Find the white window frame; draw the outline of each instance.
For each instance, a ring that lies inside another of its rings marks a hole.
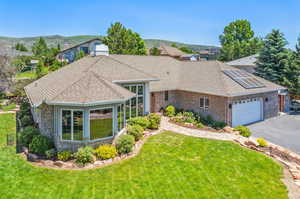
[[[114,118],[115,112],[114,112],[115,110],[113,106],[105,106],[107,107],[102,107],[90,109],[88,109],[88,125],[87,123],[88,127],[88,138],[89,142],[95,142],[108,139],[113,138],[115,135],[115,120]],[[90,130],[90,112],[96,110],[102,110],[104,109],[112,109],[112,136],[105,137],[92,140],[91,141]]]
[[[207,110],[209,109],[210,103],[210,98],[207,96],[202,96],[204,97],[200,97],[199,101],[199,105],[200,109]],[[200,102],[202,98],[203,100],[203,107],[201,107],[201,103]],[[206,100],[208,100],[208,104],[207,105]]]
[[[141,97],[143,98],[143,112],[142,117],[145,113],[145,85],[140,83],[136,83],[138,84],[127,84],[121,85],[125,88],[126,87],[130,88],[128,89],[131,93],[131,88],[132,86],[136,86],[136,92],[134,97],[136,98],[136,110],[137,116],[135,117],[139,116],[138,113],[138,98]],[[132,114],[131,113],[131,100],[132,98],[128,100],[129,102],[129,108],[130,106],[129,113],[129,119],[130,119]],[[142,86],[143,90],[143,94],[138,94],[138,87],[141,86]],[[126,102],[125,104],[125,119],[126,117]]]
[[[85,116],[85,113],[83,109],[61,109],[60,114],[60,129],[61,127],[60,133],[60,137],[61,141],[66,141],[77,142],[81,142],[84,140],[74,140],[73,133],[74,133],[73,131],[74,127],[73,114],[74,111],[81,111],[83,114],[83,127],[82,125],[83,131],[83,137],[84,139],[85,124],[84,120]],[[67,140],[63,139],[62,135],[63,131],[63,127],[62,120],[63,119],[62,112],[65,111],[71,111],[71,140]]]
[[[121,103],[123,104],[118,104],[117,107],[117,112],[116,110],[117,114],[117,130],[118,132],[122,131],[123,128],[124,129],[126,125],[126,109],[125,111],[126,107],[126,104],[124,103],[125,104]],[[119,112],[118,110],[120,106],[123,106],[123,126],[122,130],[120,127],[119,129]]]

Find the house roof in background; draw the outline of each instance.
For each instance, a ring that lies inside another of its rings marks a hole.
[[[254,54],[254,55],[249,56],[238,59],[228,62],[227,63],[228,65],[235,66],[251,66],[255,67],[256,66],[256,62],[257,60],[258,54]]]
[[[179,57],[185,54],[185,53],[178,49],[177,48],[165,45],[161,45],[158,49],[160,50],[160,55],[168,55],[174,57]]]
[[[77,47],[85,44],[88,43],[98,40],[101,42],[102,42],[102,40],[98,38],[93,38],[95,39],[91,39],[86,41],[73,46],[68,47],[60,51],[60,53],[62,53],[68,50],[75,48],[77,48]]]

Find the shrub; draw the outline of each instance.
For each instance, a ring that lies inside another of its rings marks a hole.
[[[192,112],[181,112],[177,114],[173,120],[176,122],[188,123],[195,124],[197,123],[195,116],[194,118],[194,113]]]
[[[78,150],[74,155],[76,159],[76,163],[83,165],[85,165],[87,163],[93,163],[94,161],[93,151],[94,151],[91,147],[87,146],[86,147],[82,147],[78,149]]]
[[[251,136],[251,132],[250,131],[247,127],[243,126],[240,125],[240,126],[235,127],[234,129],[235,131],[239,131],[241,133],[239,134],[245,137],[250,137]]]
[[[150,123],[151,124],[147,127],[150,129],[158,129],[161,121],[161,119],[160,115],[155,113],[152,113],[148,115],[148,119]]]
[[[213,118],[209,115],[205,116],[200,116],[198,117],[199,121],[199,122],[203,123],[203,124],[208,126],[212,126],[214,122]]]
[[[258,138],[257,141],[259,145],[259,146],[264,147],[268,146],[268,145],[267,141],[263,138]]]
[[[198,128],[204,128],[204,125],[201,123],[197,123],[196,126]]]
[[[139,125],[145,129],[149,127],[150,123],[147,117],[133,117],[135,118],[131,118],[127,121],[127,125],[128,124],[133,126],[134,125]]]
[[[127,128],[127,133],[128,135],[132,135],[134,137],[135,141],[137,141],[141,139],[142,138],[144,129],[139,125],[132,125],[134,126],[129,125]]]
[[[165,115],[169,117],[171,117],[175,116],[175,114],[176,110],[174,106],[170,105],[166,107],[165,110]]]
[[[213,122],[214,123],[210,126],[213,128],[219,130],[224,128],[227,124],[224,122],[218,121],[217,121]]]
[[[57,155],[58,160],[65,161],[66,161],[70,160],[72,156],[72,152],[67,150],[66,151],[58,152]]]
[[[21,125],[24,127],[28,126],[32,126],[34,123],[32,118],[31,115],[24,115],[24,116],[20,118]]]
[[[123,135],[119,137],[116,142],[116,147],[119,154],[125,154],[131,152],[134,144],[134,137],[131,135]]]
[[[40,155],[45,155],[45,152],[48,150],[53,148],[54,147],[53,143],[50,139],[49,137],[42,135],[37,135],[33,137],[32,141],[29,145],[29,151]]]
[[[115,146],[114,145],[104,144],[106,145],[99,146],[95,151],[96,157],[101,159],[104,160],[110,159],[115,157],[117,155],[117,151]]]
[[[33,137],[38,135],[40,134],[38,129],[30,126],[27,127],[22,130],[19,135],[19,140],[21,145],[27,147],[29,147],[29,145],[32,141]]]
[[[46,151],[45,154],[48,159],[52,159],[53,158],[56,156],[56,152],[55,148],[53,148],[51,149]]]

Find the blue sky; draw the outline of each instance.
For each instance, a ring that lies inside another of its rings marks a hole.
[[[0,7],[0,36],[13,36],[18,37],[48,35],[58,34],[63,35],[73,35],[86,34],[105,35],[107,29],[111,23],[119,21],[129,28],[141,34],[142,38],[150,38],[171,40],[188,43],[202,44],[219,45],[218,37],[222,32],[224,27],[230,22],[237,19],[248,19],[251,23],[254,30],[257,36],[264,36],[273,29],[280,29],[285,35],[289,43],[289,47],[293,47],[300,32],[300,0],[231,0],[197,1],[161,0],[141,1],[133,0],[129,1],[73,0],[1,0]]]

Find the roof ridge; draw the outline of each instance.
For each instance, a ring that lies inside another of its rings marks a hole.
[[[126,63],[120,61],[110,56],[108,56],[109,58],[115,61],[128,67],[142,73],[146,75],[148,75],[154,78],[158,79],[158,78],[141,70],[136,68],[136,67],[130,65]]]
[[[70,87],[76,84],[76,83],[84,78],[86,78],[86,76],[84,75],[82,76],[75,81],[67,87],[61,91],[57,93],[58,94],[54,96],[50,99],[53,100],[54,99],[69,88]],[[99,61],[100,60],[96,60],[94,63],[90,64],[88,68],[89,68],[93,65]],[[87,69],[82,71],[84,72],[85,73],[86,73],[90,70]]]

